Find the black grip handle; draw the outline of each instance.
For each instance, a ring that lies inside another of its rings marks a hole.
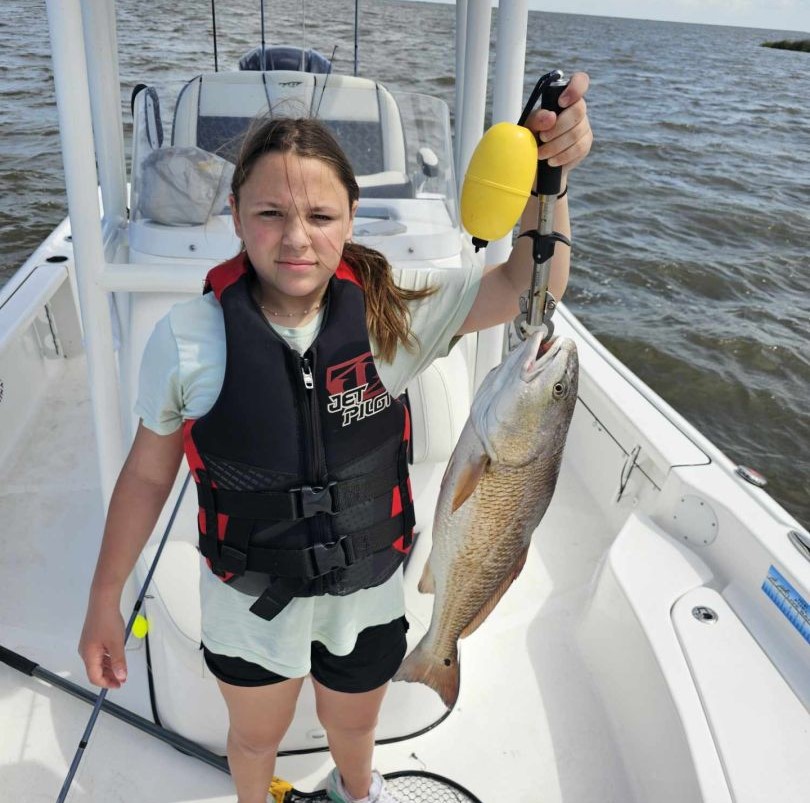
[[[537,195],[556,195],[560,194],[562,168],[549,166],[547,160],[539,160],[537,168]],[[559,80],[545,87],[542,92],[541,107],[559,114],[562,110],[559,104],[559,98],[568,85],[568,80]]]
[[[0,661],[21,672],[27,675],[32,676],[39,665],[32,661],[0,645]]]

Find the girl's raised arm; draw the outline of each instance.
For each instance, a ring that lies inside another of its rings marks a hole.
[[[559,115],[547,110],[538,109],[530,115],[525,124],[540,140],[538,159],[548,159],[550,166],[562,166],[562,189],[566,189],[569,172],[584,159],[589,152],[593,139],[584,98],[590,80],[585,73],[575,73],[559,100],[563,110]],[[530,238],[519,238],[506,262],[486,268],[476,300],[457,334],[461,335],[507,322],[518,316],[520,295],[529,289],[533,269],[532,242]],[[556,299],[560,300],[567,284],[571,252],[566,246],[558,243],[551,265],[549,289]],[[556,203],[554,213],[554,230],[570,238],[570,226],[566,194]],[[533,197],[527,205],[520,222],[520,232],[532,229],[537,225],[537,201]]]

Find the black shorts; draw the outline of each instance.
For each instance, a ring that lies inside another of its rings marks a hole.
[[[311,674],[321,684],[334,691],[356,693],[371,691],[389,681],[399,668],[406,651],[407,620],[403,617],[386,624],[369,627],[359,633],[356,644],[352,652],[344,656],[336,656],[329,652],[321,642],[313,641],[311,645]],[[262,686],[280,682],[288,679],[257,664],[240,658],[211,653],[203,643],[202,647],[205,662],[212,674],[221,681],[232,685],[249,687]]]

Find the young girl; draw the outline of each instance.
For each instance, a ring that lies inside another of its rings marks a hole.
[[[202,636],[205,662],[216,679],[229,711],[228,759],[240,803],[264,803],[282,738],[291,721],[304,678],[311,673],[320,718],[336,765],[326,786],[333,801],[394,801],[372,764],[375,725],[385,691],[406,650],[401,562],[411,545],[413,514],[407,475],[408,413],[396,397],[433,359],[446,353],[454,337],[513,319],[532,276],[531,240],[520,239],[506,263],[483,271],[391,269],[383,256],[350,241],[360,191],[348,161],[328,131],[315,120],[267,120],[245,139],[234,174],[230,207],[243,252],[209,272],[205,295],[177,305],[157,324],[144,353],[136,412],[142,419],[111,500],[79,649],[92,684],[117,689],[126,679],[120,594],[169,494],[185,451],[198,488],[200,548],[207,565],[201,576]],[[527,124],[540,138],[539,156],[563,167],[563,187],[569,171],[588,153],[592,138],[583,100],[588,76],[576,74],[561,99],[564,113],[536,112]],[[559,299],[568,279],[568,248],[556,248],[549,289]],[[555,229],[570,234],[565,196],[556,206]],[[537,209],[529,203],[522,228],[533,227]]]

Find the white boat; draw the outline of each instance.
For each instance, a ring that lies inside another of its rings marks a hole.
[[[402,799],[540,803],[802,803],[810,792],[810,534],[727,457],[603,348],[562,304],[556,315],[557,331],[577,340],[580,358],[579,398],[554,501],[535,535],[525,570],[484,625],[460,646],[463,676],[459,701],[449,714],[433,691],[419,684],[393,683],[381,714],[375,763],[382,772],[425,771],[448,779],[467,792],[414,791]],[[230,70],[191,78],[160,127],[153,92],[141,91],[134,100],[133,176],[125,175],[113,1],[47,0],[70,218],[62,222],[0,291],[0,646],[41,667],[32,678],[19,672],[32,666],[3,653],[18,669],[0,663],[0,797],[4,801],[55,800],[92,709],[64,691],[68,683],[91,691],[76,649],[108,499],[137,422],[131,413],[141,353],[154,324],[173,303],[199,293],[206,271],[239,249],[230,220],[216,205],[171,226],[155,210],[161,198],[146,187],[151,164],[167,158],[176,169],[179,148],[214,150],[271,102],[315,112],[337,132],[359,170],[362,195],[354,236],[400,265],[467,267],[475,256],[459,223],[456,183],[483,129],[490,0],[458,2],[458,141],[450,145],[448,108],[434,98],[396,94],[370,79],[294,71]],[[128,683],[107,700],[194,743],[199,756],[185,755],[133,726],[102,713],[81,761],[69,801],[234,801],[229,777],[196,757],[225,755],[227,711],[201,654],[194,493],[181,494],[185,468],[127,587],[121,610],[127,619],[175,508],[178,512],[144,601],[149,635],[127,642]],[[408,388],[414,424],[413,485],[420,533],[404,574],[411,647],[426,632],[433,600],[415,590],[431,541],[431,519],[440,478],[480,380],[502,357],[504,334],[501,328],[467,336]],[[316,789],[332,765],[307,685],[276,772],[304,792]],[[501,0],[493,119],[516,119],[520,109],[527,3]],[[502,260],[508,242],[490,245],[488,260]]]

